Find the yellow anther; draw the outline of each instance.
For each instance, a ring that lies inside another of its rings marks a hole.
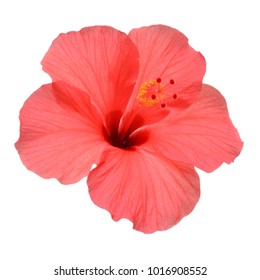
[[[140,87],[139,92],[136,98],[142,104],[146,106],[153,106],[157,104],[162,101],[165,97],[165,93],[163,89],[163,86],[158,81],[154,80],[150,80],[149,82],[144,82]]]

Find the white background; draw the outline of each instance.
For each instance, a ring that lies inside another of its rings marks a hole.
[[[0,56],[0,80],[1,84],[0,97],[0,213],[1,217],[0,246],[1,261],[0,278],[5,280],[14,279],[41,280],[64,279],[92,279],[91,277],[73,277],[69,278],[53,275],[53,270],[61,265],[65,268],[76,266],[84,268],[96,267],[105,268],[109,266],[144,269],[150,266],[207,266],[209,276],[199,277],[151,277],[154,279],[260,279],[259,264],[260,235],[259,224],[260,205],[259,200],[260,190],[259,175],[260,141],[259,76],[260,72],[259,9],[257,0],[235,1],[169,1],[165,0],[133,1],[98,0],[88,1],[57,1],[53,0],[35,1],[10,1],[0,3],[0,27],[1,31]],[[223,166],[211,174],[200,172],[202,194],[199,203],[191,214],[170,230],[147,235],[133,230],[130,222],[125,220],[115,223],[108,212],[97,207],[90,200],[85,179],[74,185],[64,186],[53,179],[45,180],[26,169],[21,162],[13,145],[19,137],[19,111],[28,96],[41,85],[51,80],[41,69],[40,62],[55,37],[60,33],[80,29],[85,26],[98,25],[110,25],[127,33],[133,28],[157,23],[167,24],[180,30],[190,39],[190,44],[205,56],[207,63],[207,72],[203,81],[217,87],[227,100],[231,117],[245,143],[243,151],[233,164]],[[146,279],[145,272],[141,276],[123,277],[114,277],[114,279]],[[103,279],[107,278],[95,276],[93,279]]]

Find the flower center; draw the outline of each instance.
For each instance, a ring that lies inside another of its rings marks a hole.
[[[134,131],[142,125],[144,121],[140,115],[133,116],[135,117],[129,119],[125,124],[125,130],[119,131],[120,122],[122,117],[122,111],[111,111],[106,117],[106,125],[102,129],[103,135],[105,140],[111,144],[112,146],[117,147],[123,149],[134,149],[135,146],[139,146],[146,142],[149,138],[149,134],[146,130],[145,132],[139,131]]]
[[[136,98],[139,102],[139,106],[143,105],[148,107],[151,106],[159,105],[163,108],[165,108],[168,102],[169,101],[176,100],[177,98],[177,94],[173,92],[174,88],[175,81],[172,79],[168,80],[170,81],[164,85],[162,82],[161,78],[157,78],[156,80],[144,81],[140,87],[139,92]]]

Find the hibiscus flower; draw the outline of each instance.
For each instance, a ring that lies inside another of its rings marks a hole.
[[[214,88],[208,85],[202,84],[206,66],[204,57],[189,46],[187,38],[177,30],[163,25],[154,25],[131,30],[129,35],[107,26],[97,26],[84,28],[78,32],[71,32],[59,35],[54,41],[42,61],[43,68],[50,76],[53,82],[42,86],[27,99],[20,113],[20,137],[16,144],[21,159],[26,167],[44,178],[56,178],[63,184],[72,184],[88,176],[87,183],[91,198],[96,205],[109,211],[115,221],[125,218],[133,222],[134,229],[147,233],[168,229],[176,224],[193,210],[200,196],[200,182],[194,166],[211,173],[224,162],[231,163],[239,155],[243,144],[236,129],[231,122],[224,97]],[[93,163],[97,166],[92,169]]]

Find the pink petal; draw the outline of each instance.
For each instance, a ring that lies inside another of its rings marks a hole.
[[[200,196],[199,182],[199,178],[193,167],[172,161],[164,157],[158,157],[140,150],[132,150],[132,151],[114,148],[110,148],[109,150],[105,151],[98,167],[90,172],[88,179],[88,183],[90,195],[95,204],[109,211],[115,221],[125,218],[133,222],[135,229],[147,233],[151,233],[155,231],[168,229],[180,221],[185,216],[189,214],[195,206]]]
[[[136,47],[131,41],[127,35],[113,28],[104,26],[86,27],[78,32],[71,32],[59,35],[52,44],[49,50],[42,61],[43,69],[51,76],[54,81],[61,80],[88,93],[93,104],[104,114],[114,110],[123,110],[127,103],[131,94],[138,72],[138,52]]]
[[[207,172],[211,172],[220,166],[223,162],[230,163],[239,155],[243,145],[237,130],[232,123],[230,119],[225,99],[216,89],[208,85],[203,85],[200,98],[184,111],[178,114],[169,114],[168,117],[161,122],[149,128],[149,140],[146,144],[145,148],[156,152],[160,151],[166,156],[172,159],[193,165]]]
[[[189,46],[187,38],[177,30],[167,26],[161,25],[152,25],[154,26],[144,27],[132,30],[129,35],[131,39],[137,46],[140,56],[140,68],[135,91],[137,94],[142,83],[146,81],[155,80],[161,77],[161,82],[167,87],[171,95],[176,94],[178,95],[178,101],[182,100],[182,107],[185,103],[190,104],[196,98],[200,91],[202,81],[206,68],[204,57]],[[174,81],[174,85],[170,85],[170,80]]]
[[[16,147],[22,160],[26,167],[44,178],[56,178],[65,184],[74,183],[87,175],[93,163],[97,162],[101,153],[106,145],[102,133],[102,122],[98,114],[93,105],[91,105],[88,96],[82,92],[63,83],[52,84],[44,85],[31,95],[22,108],[20,114],[20,120],[21,124],[20,133],[20,137],[16,145]]]

